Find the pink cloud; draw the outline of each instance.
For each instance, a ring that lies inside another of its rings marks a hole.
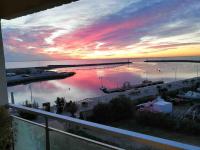
[[[148,48],[159,49],[163,49],[176,48],[181,46],[196,45],[200,45],[200,42],[195,42],[191,43],[177,43],[165,44],[161,44],[153,46],[148,47]]]

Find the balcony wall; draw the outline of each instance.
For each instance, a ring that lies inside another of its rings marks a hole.
[[[91,150],[96,149],[100,150],[115,149],[115,150],[122,149],[158,149],[169,150],[173,149],[175,150],[186,149],[199,150],[200,147],[195,146],[174,141],[160,138],[139,133],[112,127],[99,124],[65,116],[43,111],[41,110],[29,108],[22,106],[11,105],[13,112],[13,108],[21,111],[25,111],[29,113],[33,113],[38,115],[38,119],[34,121],[30,121],[19,117],[13,116],[14,142],[14,146],[15,150],[25,150],[28,148],[31,150],[58,150],[62,149],[77,150]],[[64,126],[62,129],[56,125]],[[54,121],[54,125],[50,124]],[[14,111],[16,115],[16,111]]]

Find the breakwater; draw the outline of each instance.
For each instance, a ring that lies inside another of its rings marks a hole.
[[[50,69],[58,68],[73,67],[78,67],[93,66],[99,66],[112,65],[125,64],[129,64],[133,62],[113,62],[111,63],[102,63],[88,64],[81,64],[67,65],[48,65],[47,68]]]
[[[143,62],[182,62],[195,63],[200,63],[200,60],[146,60]]]
[[[34,82],[50,80],[58,79],[62,79],[67,77],[71,77],[71,76],[75,75],[75,72],[61,72],[63,73],[52,72],[48,71],[50,72],[43,72],[39,74],[22,74],[14,76],[8,77],[7,78],[7,86],[13,86],[21,84],[26,84]]]
[[[39,67],[35,67],[23,68],[18,68],[6,69],[6,72],[9,73],[13,73],[13,72],[17,74],[20,73],[18,74],[30,72],[30,70],[41,70],[41,71],[54,69],[59,68],[63,68],[78,67],[96,66],[100,66],[113,65],[121,65],[130,64],[133,62],[128,61],[126,62],[119,62],[105,63],[101,63],[85,64],[80,64],[64,65],[51,65]]]

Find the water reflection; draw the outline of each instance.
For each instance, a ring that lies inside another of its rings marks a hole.
[[[56,71],[75,71],[76,73],[75,75],[69,78],[64,79],[60,80],[55,80],[33,83],[31,84],[33,96],[33,100],[35,100],[40,103],[48,101],[53,104],[57,96],[58,97],[66,97],[67,100],[71,100],[75,101],[91,97],[99,96],[104,94],[98,89],[103,85],[110,88],[114,87],[118,87],[122,85],[125,81],[129,81],[131,84],[135,84],[140,83],[144,80],[147,79],[154,81],[159,80],[164,80],[165,82],[169,82],[175,80],[183,79],[198,76],[198,64],[188,63],[152,63],[136,62],[130,65],[116,66],[109,66],[108,68],[102,67],[93,68],[91,67],[59,69]],[[30,100],[30,90],[29,85],[19,85],[17,86],[8,88],[9,93],[14,92],[15,99],[16,103],[20,103],[26,100]]]

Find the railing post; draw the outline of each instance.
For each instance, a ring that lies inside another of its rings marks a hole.
[[[46,137],[46,150],[50,150],[50,146],[49,133],[48,119],[48,117],[45,117],[45,129],[46,135],[45,133]]]
[[[6,71],[5,66],[4,52],[3,47],[3,41],[1,27],[1,17],[0,20],[0,106],[3,105],[7,105],[8,103],[7,87]]]
[[[11,134],[12,138],[11,136],[12,139],[11,144],[12,147],[11,150],[15,150],[15,139],[14,135],[15,137],[14,130],[13,121],[14,123],[13,119],[14,120],[12,116],[11,118],[11,128],[12,128],[11,132],[12,130]]]

